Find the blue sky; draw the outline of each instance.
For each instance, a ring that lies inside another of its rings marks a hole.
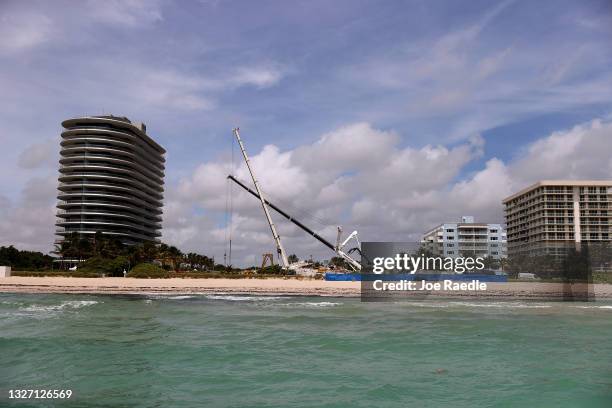
[[[67,117],[111,113],[147,123],[149,133],[168,149],[167,240],[201,251],[219,244],[212,235],[198,243],[183,230],[191,224],[209,232],[223,217],[218,207],[207,200],[220,191],[198,184],[198,171],[227,163],[233,126],[241,126],[250,153],[264,157],[264,146],[270,145],[279,150],[268,158],[276,163],[289,153],[285,170],[316,174],[306,163],[324,170],[330,179],[319,185],[311,180],[303,182],[308,196],[318,196],[334,186],[343,191],[340,210],[316,200],[297,200],[310,209],[345,219],[375,235],[396,236],[400,232],[385,229],[377,218],[368,226],[357,215],[369,190],[348,192],[347,181],[382,170],[387,163],[369,163],[354,145],[356,139],[373,146],[382,140],[383,150],[392,156],[418,152],[429,159],[444,152],[466,155],[447,165],[453,171],[429,191],[420,191],[422,202],[435,193],[451,192],[491,168],[491,160],[497,160],[509,171],[507,189],[539,177],[519,177],[510,170],[534,145],[558,132],[572,133],[572,129],[598,129],[595,119],[606,129],[612,110],[612,4],[608,1],[397,1],[127,1],[1,1],[0,8],[0,134],[3,171],[0,177],[0,209],[5,231],[9,231],[24,203],[40,203],[40,221],[15,241],[24,246],[44,249],[49,236],[58,155],[60,122]],[[294,158],[339,134],[336,156],[327,159],[346,166],[341,167],[311,156],[300,164]],[[255,210],[245,203],[244,220],[253,218],[252,234],[264,246],[268,245]],[[272,174],[269,183],[282,197],[292,180],[285,175]],[[604,161],[599,174],[587,170],[574,174],[611,178]],[[415,234],[426,225],[407,221],[406,234]],[[404,169],[408,179],[428,178],[416,169]],[[10,242],[11,235],[0,228],[2,242]],[[499,209],[483,215],[499,219]],[[453,213],[438,213],[437,218],[457,216]],[[466,206],[456,212],[480,210]],[[398,203],[394,211],[409,211]]]

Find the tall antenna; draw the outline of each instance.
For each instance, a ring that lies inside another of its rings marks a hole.
[[[276,243],[278,256],[283,264],[283,268],[288,268],[289,264],[283,247],[275,226],[270,215],[266,201],[260,188],[257,180],[251,167],[249,159],[239,134],[239,128],[234,128],[233,133],[240,147],[248,170],[251,176],[258,195],[273,236]]]

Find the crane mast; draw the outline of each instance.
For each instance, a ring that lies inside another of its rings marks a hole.
[[[268,209],[267,201],[264,197],[254,173],[251,167],[249,159],[239,134],[239,128],[234,128],[233,133],[238,142],[248,170],[251,176],[267,220],[274,239],[276,244],[278,255],[283,265],[283,268],[288,268],[289,264],[288,260],[275,226]]]

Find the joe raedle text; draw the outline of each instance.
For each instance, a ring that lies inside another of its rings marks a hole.
[[[373,289],[379,291],[438,291],[442,290],[447,291],[487,291],[487,283],[477,280],[458,282],[450,280],[444,280],[441,282],[434,282],[423,280],[418,281],[408,280],[391,281],[375,280],[373,282]]]
[[[481,272],[484,268],[484,259],[480,257],[473,258],[469,257],[432,257],[421,254],[421,256],[411,256],[405,253],[392,256],[373,257],[372,274],[377,275],[400,273],[406,273],[416,278],[415,273],[420,270],[437,271],[453,275],[462,275],[467,272]],[[447,279],[442,280],[412,279],[402,279],[392,280],[384,278],[373,280],[371,288],[377,291],[387,291],[391,292],[402,291],[420,292],[441,291],[487,291],[487,284],[476,279],[470,281],[465,279],[453,279],[449,275]]]

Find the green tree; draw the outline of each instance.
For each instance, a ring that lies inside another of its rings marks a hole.
[[[5,247],[5,246],[0,247],[0,265],[10,266],[15,269],[28,270],[38,270],[51,269],[53,258],[40,252],[30,251],[21,251],[12,246]]]
[[[499,269],[500,265],[500,261],[497,259],[490,256],[486,256],[483,260],[484,268],[487,269]]]
[[[169,260],[170,258],[172,268],[176,271],[180,270],[181,265],[183,258],[183,254],[178,248],[174,246],[170,246],[167,253],[168,255]]]
[[[350,267],[348,263],[344,258],[337,256],[335,256],[330,259],[329,264],[337,268],[344,269],[350,269]]]

